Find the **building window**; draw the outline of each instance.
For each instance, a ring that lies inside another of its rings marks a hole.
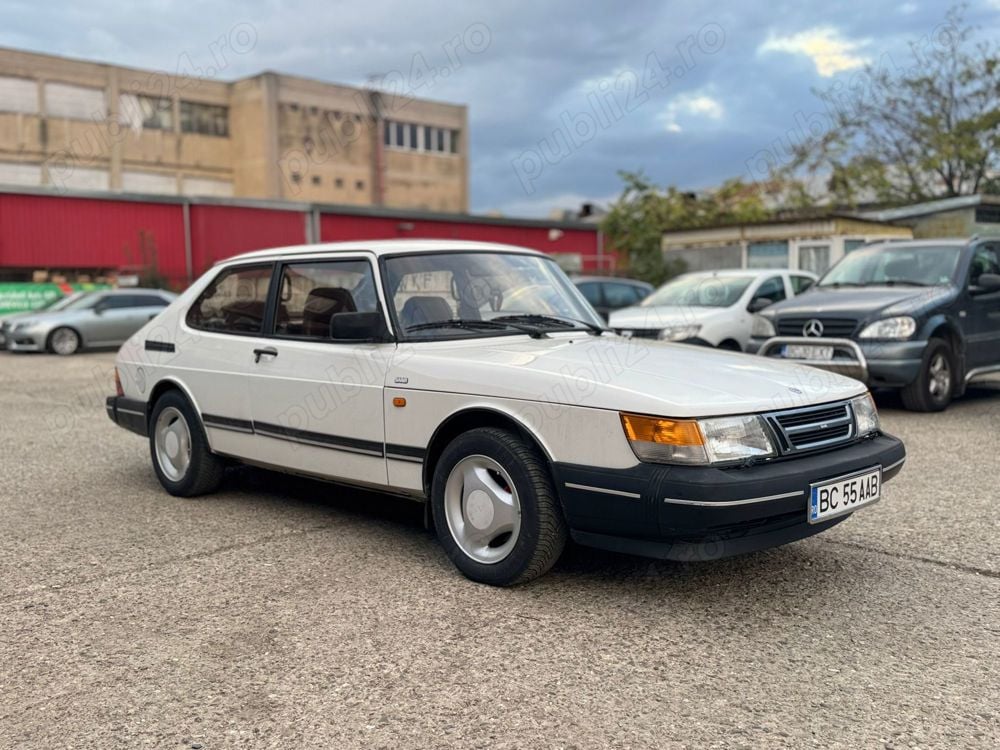
[[[773,242],[766,242],[750,243],[748,247],[747,267],[752,269],[787,268],[789,254],[787,241],[775,241]]]
[[[458,154],[459,145],[459,131],[414,123],[403,123],[392,121],[386,121],[384,133],[384,144],[390,147],[415,151]]]
[[[405,128],[403,123],[395,123],[393,127],[394,133],[394,139],[392,145],[400,148],[404,147],[404,132]]]
[[[799,248],[799,269],[822,275],[830,266],[830,246],[825,244],[822,245],[816,244],[814,245],[801,245]]]
[[[863,239],[844,239],[844,251],[845,255],[867,244],[867,240]]]
[[[181,101],[180,106],[181,128],[182,132],[224,137],[228,136],[228,108],[224,106],[212,105],[185,101]]]
[[[319,186],[321,183],[321,177],[317,175],[313,175],[315,176],[312,176],[311,181],[314,186]]]
[[[458,154],[458,146],[459,130],[450,130],[450,153],[454,154]]]
[[[344,182],[342,178],[338,177],[336,178],[335,179],[334,184],[336,188],[343,188],[344,184]]]
[[[420,148],[419,127],[415,124],[410,124],[409,127],[409,143],[408,141],[409,148],[415,150]]]
[[[173,103],[171,99],[140,96],[137,98],[140,111],[143,117],[143,128],[157,129],[170,131],[174,130],[173,109]]]
[[[302,179],[301,174],[297,173],[291,173],[290,178],[292,182],[296,184],[300,184]]]
[[[357,190],[364,190],[365,184],[363,180],[357,180],[355,184]]]

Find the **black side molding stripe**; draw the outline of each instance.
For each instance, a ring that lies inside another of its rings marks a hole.
[[[253,424],[248,420],[244,420],[222,416],[207,414],[202,413],[202,420],[205,426],[222,429],[226,429],[246,433],[253,433]]]
[[[380,442],[363,440],[302,430],[269,423],[253,421],[253,428],[256,433],[271,437],[299,442],[348,451],[373,455],[380,457],[384,456],[384,444]]]
[[[150,340],[145,340],[145,350],[148,351],[174,353],[176,349],[174,343]]]
[[[386,444],[385,451],[387,458],[403,461],[418,463],[423,463],[426,457],[426,449],[422,448],[397,444]]]
[[[202,421],[206,427],[222,429],[251,434],[336,450],[374,456],[415,463],[423,463],[426,457],[426,449],[409,446],[376,442],[297,429],[270,423],[245,420],[210,414],[202,414]]]

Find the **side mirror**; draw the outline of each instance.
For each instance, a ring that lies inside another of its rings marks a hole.
[[[760,297],[752,300],[748,306],[748,311],[752,313],[757,313],[768,307],[774,303],[772,299],[765,297]]]
[[[330,321],[329,333],[332,340],[345,342],[368,343],[380,343],[391,339],[382,312],[350,312],[334,314]]]
[[[94,313],[99,316],[103,314],[108,308],[106,305],[100,303],[95,305],[93,309]]]
[[[976,283],[971,290],[973,294],[983,294],[1000,291],[1000,274],[984,273],[979,276]]]

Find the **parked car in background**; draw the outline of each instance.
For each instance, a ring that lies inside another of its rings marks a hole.
[[[107,414],[116,424],[147,438],[153,469],[166,492],[187,498],[217,489],[227,463],[240,462],[377,489],[428,504],[440,543],[457,567],[473,580],[504,586],[536,578],[554,565],[569,537],[584,545],[675,560],[736,555],[818,534],[879,499],[882,485],[902,468],[906,453],[901,441],[882,433],[873,401],[862,383],[838,376],[811,391],[806,368],[731,353],[616,336],[609,332],[550,255],[512,246],[458,241],[408,240],[314,245],[257,252],[229,259],[207,273],[121,349],[116,362],[117,394],[106,399]]]
[[[119,346],[160,312],[176,298],[175,294],[161,290],[135,288],[86,292],[71,296],[52,308],[33,312],[17,317],[4,326],[7,349],[14,352],[51,352],[62,355],[71,355],[84,348]]]
[[[643,300],[639,305],[613,312],[608,323],[617,332],[625,336],[656,339],[704,345],[736,351],[745,351],[750,339],[753,314],[772,304],[799,295],[817,281],[816,275],[804,271],[736,269],[687,273],[669,281]]]
[[[904,406],[915,411],[942,411],[954,397],[961,395],[972,378],[1000,370],[1000,240],[976,239],[971,240],[927,240],[878,244],[854,251],[828,271],[808,296],[772,306],[755,319],[752,349],[763,356],[806,364],[857,378],[872,387],[899,388]]]
[[[58,311],[66,306],[79,296],[83,292],[77,292],[68,295],[55,297],[46,304],[33,310],[28,310],[0,315],[0,350],[7,348],[7,340],[11,329],[16,321],[27,318],[38,313]]]
[[[606,323],[608,321],[610,313],[616,310],[637,304],[647,297],[654,289],[653,285],[642,281],[630,279],[609,277],[583,276],[571,279]]]

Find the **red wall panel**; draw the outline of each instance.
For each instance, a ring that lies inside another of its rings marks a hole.
[[[195,276],[199,275],[216,262],[244,252],[288,245],[304,244],[306,240],[306,213],[298,211],[215,205],[191,205],[192,257]]]
[[[527,247],[545,252],[578,253],[584,256],[596,256],[598,249],[597,229],[562,229],[555,239],[550,239],[550,230],[546,227],[480,223],[467,223],[433,220],[343,215],[324,213],[320,219],[321,241],[328,242],[369,239],[410,238],[459,239],[510,244]],[[585,258],[584,268],[588,270],[596,267],[596,258]]]
[[[55,196],[0,194],[0,266],[23,268],[112,268],[138,270],[154,257],[160,273],[174,280],[182,280],[185,274],[183,219],[180,205]]]

